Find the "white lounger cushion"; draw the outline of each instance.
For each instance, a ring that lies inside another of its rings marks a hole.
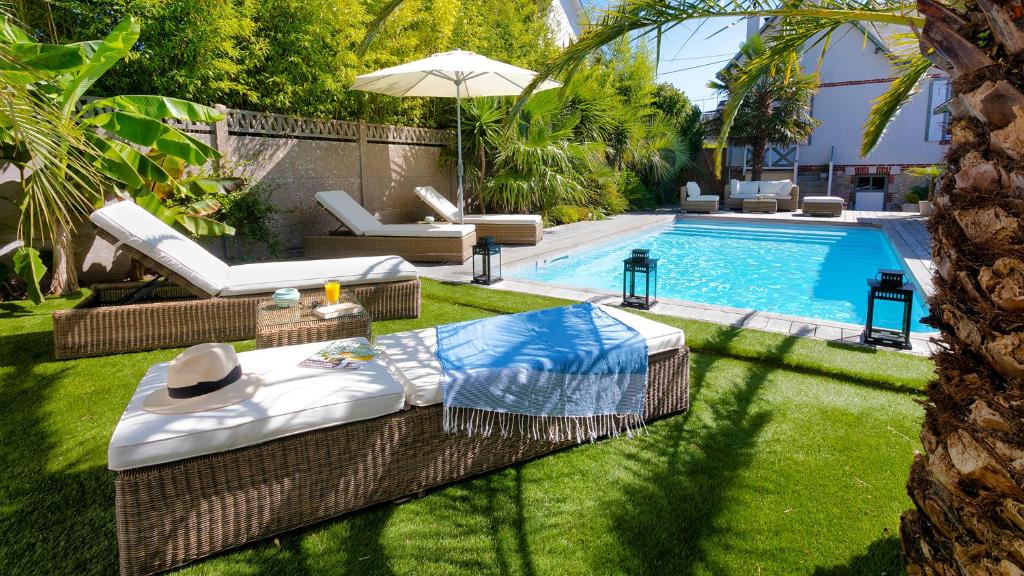
[[[146,210],[130,201],[122,201],[101,208],[90,215],[90,220],[119,241],[131,247],[178,274],[190,283],[214,296],[219,294],[226,284],[229,273],[229,266],[211,254],[201,246],[166,224]]]
[[[326,279],[338,279],[343,286],[418,279],[417,268],[398,256],[377,257],[356,257],[336,259],[258,263],[230,267],[225,288],[221,292],[221,296],[227,296],[273,292],[279,288],[290,288],[305,289],[321,287]]]
[[[697,195],[699,196],[690,197],[688,196],[686,200],[689,201],[718,201],[720,196],[714,195]]]
[[[805,203],[807,202],[825,204],[831,203],[832,204],[843,204],[843,200],[842,197],[834,196],[808,196],[803,199]]]
[[[391,237],[407,237],[428,238],[447,237],[462,238],[475,232],[475,226],[468,224],[464,225],[444,224],[384,224],[380,230],[376,230],[366,236]]]
[[[423,186],[414,188],[415,193],[438,214],[450,222],[458,222],[458,208],[431,186]],[[464,215],[463,220],[465,224],[490,224],[523,225],[535,225],[543,219],[538,215],[497,214],[495,215]]]
[[[365,236],[412,237],[464,237],[474,232],[475,228],[470,225],[453,226],[449,225],[417,224],[382,224],[344,191],[322,191],[315,194],[316,200],[337,218],[356,235]]]
[[[404,389],[381,362],[370,362],[358,370],[302,368],[296,365],[324,347],[324,342],[266,349],[238,354],[243,371],[259,373],[266,382],[252,397],[239,403],[210,411],[188,414],[152,414],[141,409],[143,397],[164,384],[168,363],[154,365],[142,380],[116,428],[108,448],[108,467],[112,470],[122,470],[175,461],[257,444],[281,437],[335,425],[369,419],[399,411],[404,407]]]
[[[436,356],[436,329],[429,328],[377,337],[376,342],[387,347],[385,355],[392,372],[405,388],[406,401],[413,406],[426,406],[442,402],[441,377],[441,368]],[[602,306],[603,310],[637,330],[646,339],[649,355],[682,347],[685,342],[682,330],[612,307]]]

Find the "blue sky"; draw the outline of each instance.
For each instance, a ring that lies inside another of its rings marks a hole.
[[[682,23],[663,35],[659,68],[659,81],[668,82],[683,90],[692,101],[704,110],[713,109],[717,103],[714,92],[706,87],[715,74],[736,51],[746,35],[746,22],[728,18],[718,18]],[[606,8],[611,3],[607,0],[584,0],[586,6],[596,11]],[[600,15],[595,13],[595,20]]]

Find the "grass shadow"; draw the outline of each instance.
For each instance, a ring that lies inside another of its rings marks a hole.
[[[864,553],[854,557],[846,564],[825,568],[819,567],[813,572],[813,576],[863,576],[884,574],[890,576],[896,576],[904,574],[903,555],[899,539],[896,535],[888,535],[873,542]]]
[[[769,376],[777,367],[752,364],[743,377],[714,398],[703,396],[705,379],[722,357],[709,354],[696,354],[691,361],[691,406],[701,403],[701,414],[691,412],[665,422],[642,448],[626,456],[630,478],[607,506],[612,527],[624,552],[621,572],[636,574],[687,574],[702,570],[713,573],[728,573],[726,569],[717,566],[709,553],[715,542],[728,528],[715,521],[728,505],[735,482],[754,459],[757,437],[772,419],[772,412],[757,408],[756,399]],[[714,344],[723,346],[740,333],[739,327],[721,332]],[[799,339],[793,336],[782,341],[775,351],[781,355]]]

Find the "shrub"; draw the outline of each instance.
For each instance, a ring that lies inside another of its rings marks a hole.
[[[620,214],[626,212],[629,208],[630,203],[616,184],[613,181],[610,186],[606,186],[600,199],[600,207],[605,215],[611,215]]]
[[[620,178],[620,189],[623,196],[628,201],[629,207],[636,209],[649,210],[656,208],[656,202],[653,195],[634,173],[630,171],[622,171]]]
[[[557,205],[549,209],[544,218],[550,223],[554,225],[569,224],[585,220],[598,219],[602,219],[604,217],[585,207],[569,205]]]
[[[919,192],[913,189],[912,189],[904,195],[904,203],[909,204],[913,204],[918,202],[923,199]]]
[[[273,257],[279,257],[281,253],[281,236],[272,226],[273,217],[281,211],[270,199],[272,191],[269,186],[261,183],[244,186],[241,190],[222,196],[218,199],[222,207],[216,218],[235,228],[237,240],[248,241],[265,247]]]

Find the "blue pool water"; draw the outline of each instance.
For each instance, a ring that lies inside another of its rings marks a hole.
[[[509,271],[505,276],[571,286],[618,291],[622,289],[622,261],[634,247],[651,249],[651,256],[659,258],[658,296],[853,324],[865,324],[867,290],[866,279],[874,277],[879,268],[904,269],[903,263],[880,230],[860,227],[678,222],[666,227],[624,238],[617,238],[614,243],[569,255],[542,265],[532,265]],[[877,304],[876,324],[887,327],[899,327],[903,308],[893,303]],[[935,332],[932,328],[918,321],[928,313],[919,296],[915,298],[912,331]]]

